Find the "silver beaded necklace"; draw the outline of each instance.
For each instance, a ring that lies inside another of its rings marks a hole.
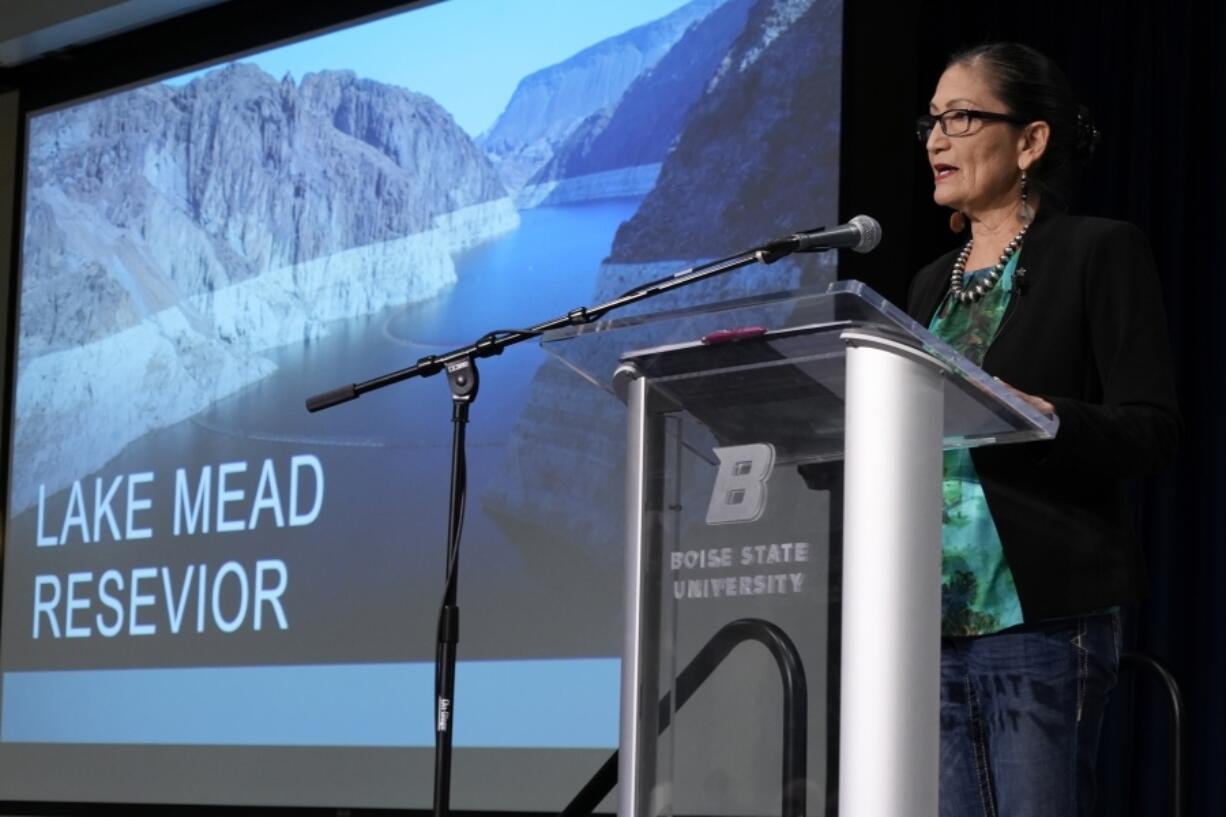
[[[965,304],[975,303],[984,297],[999,281],[1010,259],[1020,248],[1030,224],[1026,223],[1004,249],[997,263],[988,273],[985,280],[981,280],[968,288],[964,287],[965,266],[974,245],[974,238],[970,239],[959,254],[953,266],[950,283],[950,293],[955,300]]]

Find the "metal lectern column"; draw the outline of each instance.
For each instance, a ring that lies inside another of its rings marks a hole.
[[[621,674],[620,747],[618,773],[618,817],[656,814],[651,805],[658,734],[660,585],[663,554],[658,546],[659,514],[662,497],[657,459],[662,456],[662,419],[648,411],[648,381],[630,366],[618,370],[627,376],[628,448],[626,504],[627,542],[625,584],[625,629]],[[639,774],[641,768],[651,768],[654,774],[647,778]]]
[[[943,417],[943,366],[915,348],[868,333],[848,331],[841,335],[847,344],[844,454],[845,458],[839,800],[841,817],[936,817],[938,811],[941,500]]]

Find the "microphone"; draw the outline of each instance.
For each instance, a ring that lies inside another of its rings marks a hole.
[[[850,249],[859,253],[867,253],[876,248],[880,242],[882,233],[880,224],[874,219],[866,215],[857,215],[846,224],[829,229],[821,228],[795,233],[788,237],[772,241],[760,248],[768,253],[783,255],[800,252],[813,252],[834,249]]]

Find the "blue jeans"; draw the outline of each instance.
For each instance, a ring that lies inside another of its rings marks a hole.
[[[942,639],[940,795],[940,817],[1089,817],[1094,795],[1094,762],[1102,717],[1109,691],[1116,683],[1119,660],[1119,614],[1107,613],[1016,627],[993,635]]]

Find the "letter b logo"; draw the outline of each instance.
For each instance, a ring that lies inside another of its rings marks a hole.
[[[762,443],[715,448],[714,453],[719,461],[719,467],[706,518],[707,524],[712,525],[752,522],[760,518],[765,510],[767,498],[767,481],[771,475],[775,459],[775,451],[772,445]]]

